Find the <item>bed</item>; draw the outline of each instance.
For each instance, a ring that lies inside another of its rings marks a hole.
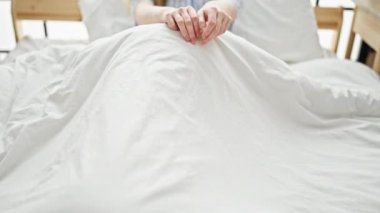
[[[332,59],[316,59],[290,65],[245,39],[229,32],[203,46],[188,44],[177,34],[161,23],[135,27],[84,45],[56,45],[18,56],[14,62],[0,65],[0,183],[0,212],[13,213],[69,212],[74,213],[90,212],[95,213],[115,212],[170,213],[176,212],[189,213],[217,212],[226,213],[263,212],[267,213],[326,212],[355,213],[359,212],[378,213],[380,203],[380,77],[369,68],[354,62]],[[49,17],[74,17],[69,7],[63,7],[58,14],[52,14],[53,9],[36,4],[32,11],[50,11]]]
[[[8,55],[6,61],[13,61],[18,55],[35,50],[40,50],[50,45],[62,45],[66,44],[73,45],[82,45],[88,43],[85,41],[70,40],[62,41],[54,41],[46,39],[33,40],[27,37],[24,37],[20,22],[23,20],[55,20],[78,21],[82,19],[77,0],[56,1],[15,0],[17,1],[12,1],[12,9],[13,23],[15,31],[15,38],[18,43],[17,48]],[[339,43],[342,29],[344,8],[329,8],[316,6],[315,9],[316,19],[319,29],[333,30],[334,36],[332,43],[332,46],[328,49],[323,49],[323,58],[334,58],[339,46]],[[162,5],[166,3],[163,1],[156,1],[156,5]],[[352,44],[348,46],[352,48]],[[347,51],[350,52],[351,48]],[[347,53],[348,56],[351,53]],[[350,41],[353,42],[352,38]]]
[[[350,58],[352,52],[354,40],[356,35],[361,36],[367,46],[372,50],[370,54],[366,58],[366,60],[362,60],[371,66],[377,73],[380,73],[380,42],[379,38],[380,26],[380,5],[378,1],[370,0],[358,0],[354,2],[356,2],[357,6],[355,10],[355,16],[353,22],[349,40],[348,47],[346,54],[346,58]]]
[[[20,22],[23,20],[50,20],[81,21],[81,14],[77,0],[58,1],[52,0],[39,1],[33,0],[17,0],[12,2],[12,9],[13,23],[15,31],[15,37],[16,41],[21,41],[24,37]],[[337,8],[315,7],[315,10],[317,22],[320,29],[325,29],[334,31],[334,36],[331,48],[324,51],[326,57],[333,57],[333,54],[337,51],[342,30],[343,16],[343,8]],[[45,47],[49,44],[56,44],[60,45],[64,43],[72,44],[83,43],[83,41],[72,41],[74,42],[66,41],[32,41],[28,38],[23,43],[19,44],[19,48],[16,49],[16,53],[11,54],[11,59],[22,53],[36,49],[41,49]],[[164,5],[165,1],[154,1],[158,5]]]

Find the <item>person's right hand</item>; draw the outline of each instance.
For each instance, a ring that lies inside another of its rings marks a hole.
[[[189,6],[190,7],[172,8],[168,9],[168,11],[164,13],[164,15],[163,19],[169,28],[176,31],[180,31],[180,32],[182,36],[185,40],[194,44],[199,36],[200,36],[200,30],[197,12],[194,8]]]

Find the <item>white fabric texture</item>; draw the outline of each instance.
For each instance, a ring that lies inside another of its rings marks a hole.
[[[90,40],[93,41],[97,39],[109,36],[135,26],[135,22],[131,11],[132,11],[130,0],[79,0],[79,3],[82,16],[84,22],[88,31]]]
[[[16,75],[18,74],[14,72],[14,67],[10,64],[6,64],[8,65],[3,65],[0,74],[1,83],[0,86],[0,133],[3,133],[5,130],[5,124],[6,124],[11,111],[14,99],[17,94],[19,85],[17,84],[18,80],[16,80],[21,78],[22,77]],[[5,145],[2,140],[1,142],[0,140],[0,160],[3,156],[1,155],[5,154]],[[1,139],[2,138],[3,134],[0,134]]]
[[[54,47],[19,57],[12,66],[0,66],[0,72],[8,70],[26,73],[4,129],[5,152],[0,163],[0,212],[15,213],[98,213],[113,212],[168,213],[172,212],[191,213],[233,213],[239,212],[295,213],[300,212],[378,213],[380,206],[380,90],[364,84],[354,87],[325,82],[291,71],[287,65],[237,36],[228,33],[203,46],[188,44],[178,34],[159,24],[134,28],[105,39],[101,39],[84,48]]]
[[[74,45],[84,45],[88,43],[87,41],[79,40],[61,40],[41,39],[32,39],[28,37],[25,37],[27,38],[23,38],[19,43],[18,41],[16,48],[10,52],[2,63],[8,63],[13,61],[19,56],[30,52],[35,51],[41,50],[49,46]]]
[[[283,60],[290,63],[305,61],[323,57],[322,49],[319,43],[315,15],[309,0],[242,0],[242,5],[239,11],[237,20],[234,25],[234,33],[246,39],[261,48]]]
[[[347,60],[342,60],[335,58],[328,58],[326,59],[318,59],[314,60],[291,65],[290,66],[293,71],[297,73],[329,84],[352,88],[356,88],[360,89],[364,84],[368,87],[373,89],[380,90],[379,77],[373,70],[366,66],[362,64],[355,62]]]

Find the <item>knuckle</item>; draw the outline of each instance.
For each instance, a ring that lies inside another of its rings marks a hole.
[[[226,13],[224,13],[224,17],[229,21],[232,21],[232,17]]]
[[[219,10],[214,6],[212,6],[211,8],[210,6],[210,10],[214,12],[217,12]]]

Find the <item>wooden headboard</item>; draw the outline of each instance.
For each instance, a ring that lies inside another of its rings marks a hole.
[[[16,41],[20,41],[23,36],[22,29],[20,23],[23,20],[56,20],[77,21],[81,21],[81,16],[79,8],[78,0],[12,0],[12,14]],[[320,29],[327,29],[334,30],[336,34],[333,44],[332,50],[335,51],[337,50],[340,37],[343,20],[343,8],[332,8],[316,7],[315,11],[318,25]],[[166,0],[154,0],[156,5],[164,5]]]
[[[337,52],[339,44],[342,29],[343,23],[343,21],[344,9],[340,7],[338,8],[317,7],[316,8],[315,6],[315,11],[317,22],[319,29],[324,29],[333,30],[335,34],[335,38],[333,39],[332,50],[335,52]]]
[[[20,41],[23,37],[22,30],[20,22],[23,20],[58,20],[77,21],[81,21],[81,16],[78,3],[78,0],[12,0],[12,15],[16,41]]]

